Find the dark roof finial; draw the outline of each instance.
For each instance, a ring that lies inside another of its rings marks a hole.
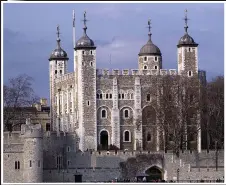
[[[185,19],[184,17],[185,23],[185,28],[184,26],[185,29],[186,34],[188,30],[188,24],[187,24],[189,19],[187,17],[187,8],[185,11]]]
[[[60,48],[60,40],[61,42],[60,37],[60,35],[59,37],[60,33],[60,29],[58,24],[57,27],[57,47]]]
[[[84,23],[84,28],[83,26],[84,31],[84,34],[86,34],[86,32],[87,28],[86,23],[88,20],[86,18],[86,11],[84,11],[84,19],[82,20]]]

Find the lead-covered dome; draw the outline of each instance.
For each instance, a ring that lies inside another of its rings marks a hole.
[[[93,40],[88,37],[86,33],[84,33],[84,34],[76,43],[76,49],[81,48],[91,47],[95,47]]]
[[[60,41],[61,41],[59,37],[59,25],[57,28],[57,36],[58,34],[57,43],[57,48],[53,50],[50,56],[49,61],[54,60],[67,60],[69,59],[67,53],[61,48]]]
[[[192,45],[197,46],[198,45],[191,36],[187,33],[185,33],[185,35],[181,37],[178,43],[178,46]]]
[[[145,56],[152,55],[157,55],[161,56],[161,52],[159,48],[154,44],[152,42],[150,37],[148,41],[143,47],[142,47],[139,53],[139,56],[147,55]]]

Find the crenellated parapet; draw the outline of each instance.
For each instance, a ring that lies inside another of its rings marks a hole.
[[[177,75],[177,70],[175,69],[159,69],[161,70],[155,69],[147,69],[142,70],[134,69],[121,69],[123,70],[115,69],[110,70],[108,69],[97,69],[96,73],[98,77],[103,76],[111,76],[109,75],[118,76],[123,75],[125,76],[132,75],[136,76],[141,75]]]

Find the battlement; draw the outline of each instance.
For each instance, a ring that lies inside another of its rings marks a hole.
[[[112,75],[117,76],[122,75],[126,76],[131,75],[137,76],[135,75],[177,75],[177,73],[176,69],[168,69],[170,70],[165,69],[155,70],[156,69],[146,70],[130,69],[121,69],[123,70],[115,69],[110,70],[108,69],[97,69],[96,72],[97,76],[107,76]]]
[[[56,78],[56,81],[55,79],[56,83],[58,83],[63,81],[67,81],[69,79],[74,78],[74,72],[70,73],[68,73],[62,76],[63,77]]]

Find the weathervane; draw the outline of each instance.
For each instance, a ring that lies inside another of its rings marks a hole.
[[[185,9],[185,19],[184,17],[185,23],[185,28],[184,26],[185,29],[186,34],[188,29],[188,24],[187,24],[189,19],[187,17],[187,9]]]
[[[58,39],[60,34],[60,29],[58,24],[57,27],[57,33]]]
[[[85,29],[86,27],[86,21],[87,23],[86,15],[86,11],[84,11],[84,20],[83,18],[84,25]]]
[[[148,19],[148,25],[149,33],[151,33],[151,19]]]

